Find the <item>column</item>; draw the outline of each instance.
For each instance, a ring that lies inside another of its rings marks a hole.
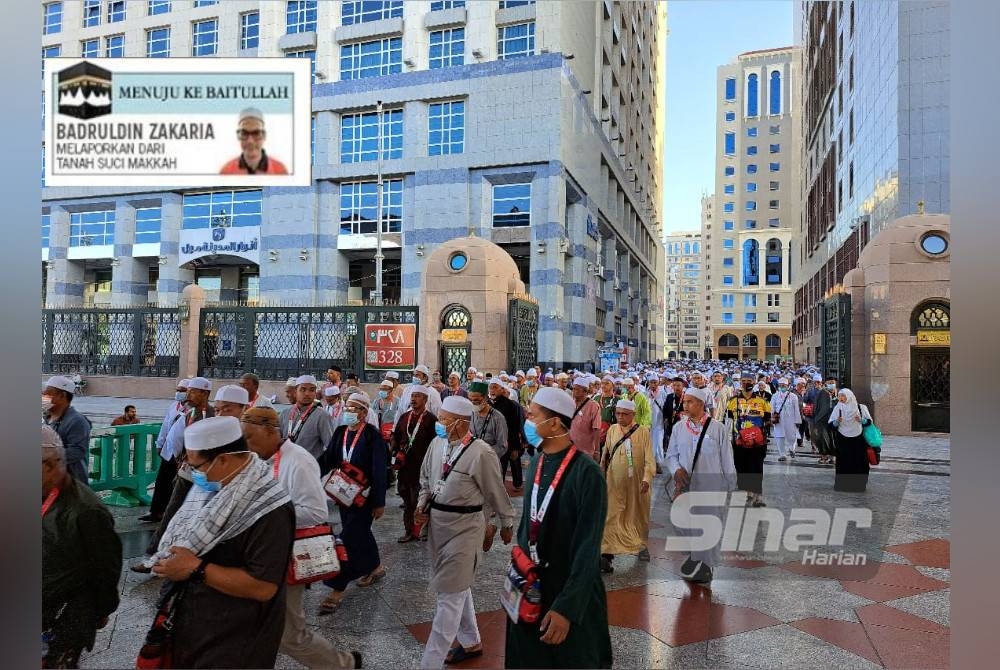
[[[48,307],[79,307],[83,305],[84,285],[84,264],[67,259],[70,235],[70,213],[61,207],[52,206],[50,210],[50,241],[46,291]]]
[[[566,272],[563,285],[564,293],[564,310],[566,327],[564,331],[565,361],[572,366],[580,366],[586,361],[592,360],[596,357],[595,334],[595,302],[598,298],[596,290],[597,281],[592,272],[587,272],[588,263],[596,263],[596,243],[587,233],[587,217],[597,218],[582,201],[566,206],[566,227],[571,256],[565,258]]]
[[[127,202],[120,202],[116,204],[115,217],[115,232],[114,259],[112,263],[112,306],[140,306],[147,304],[149,272],[145,260],[133,258],[132,254],[135,237],[136,217],[135,208]]]
[[[540,170],[535,176],[532,186],[532,209],[530,275],[531,293],[539,302],[539,323],[538,356],[540,363],[560,365],[565,359],[563,330],[567,325],[564,302],[563,282],[565,275],[565,266],[563,256],[559,251],[559,242],[564,237],[568,237],[563,223],[565,219],[565,183],[557,171],[550,176],[548,170]]]
[[[349,274],[349,262],[345,255],[338,251],[339,221],[339,187],[332,182],[320,181],[315,182],[319,221],[319,231],[318,246],[316,250],[319,272],[317,290],[315,296],[315,304],[324,305],[346,305],[348,298]],[[266,251],[262,250],[261,265],[271,265]]]
[[[268,302],[280,302],[296,305],[313,305],[319,283],[320,268],[317,262],[316,233],[320,223],[316,192],[310,187],[270,187],[264,189],[260,261],[260,284],[261,300]]]
[[[186,286],[194,282],[195,276],[194,269],[180,268],[179,263],[179,244],[183,215],[183,200],[181,194],[163,194],[161,201],[161,213],[162,217],[159,265],[159,272],[157,284],[157,302],[160,307],[176,307],[180,303],[181,293]]]

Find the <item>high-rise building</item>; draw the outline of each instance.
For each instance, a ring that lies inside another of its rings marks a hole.
[[[896,218],[915,213],[921,200],[928,214],[950,213],[949,122],[949,3],[942,0],[915,2],[801,2],[796,12],[804,47],[802,181],[803,212],[799,233],[803,243],[795,252],[797,284],[793,343],[796,360],[822,363],[821,305],[826,297],[839,291],[845,274],[855,267],[861,251],[875,235]]]
[[[704,354],[703,327],[701,316],[703,310],[702,281],[701,233],[696,231],[671,233],[665,237],[666,279],[666,301],[664,333],[666,357],[670,359],[678,358],[691,359],[701,358]]]
[[[42,227],[46,303],[57,307],[92,303],[176,305],[185,285],[197,281],[213,299],[309,304],[343,304],[370,299],[375,286],[376,128],[382,128],[384,299],[419,305],[425,261],[437,244],[472,233],[500,245],[517,262],[523,280],[540,305],[539,358],[549,365],[575,367],[594,359],[597,345],[627,339],[636,359],[651,359],[661,350],[662,178],[666,20],[666,3],[489,1],[369,1],[79,2],[44,2],[43,57],[298,57],[312,61],[313,180],[311,187],[238,189],[43,188]],[[207,255],[182,263],[177,250],[181,232],[216,224],[253,228],[261,241],[260,262]],[[442,314],[420,314],[420,320],[440,321]],[[379,99],[385,105],[381,124],[375,112]],[[419,352],[432,364],[437,352]]]
[[[791,258],[797,251],[801,202],[798,177],[800,166],[800,97],[797,91],[802,51],[795,46],[742,53],[732,62],[717,69],[717,134],[715,188],[711,210],[710,228],[703,226],[706,283],[705,302],[712,330],[708,344],[714,357],[770,360],[790,355],[793,285]]]

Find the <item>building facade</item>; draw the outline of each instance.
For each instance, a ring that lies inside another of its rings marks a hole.
[[[701,317],[703,308],[702,289],[702,272],[701,233],[696,231],[670,233],[665,237],[666,279],[666,304],[664,329],[666,357],[670,359],[677,358],[692,359],[701,358],[704,353],[703,327]]]
[[[597,345],[626,338],[642,359],[662,350],[659,276],[663,275],[661,182],[663,145],[666,15],[664,3],[482,1],[370,2],[136,1],[44,2],[43,57],[304,57],[313,61],[313,184],[302,188],[153,190],[136,188],[43,188],[44,303],[57,307],[92,303],[176,305],[185,285],[198,282],[213,299],[292,304],[343,304],[371,299],[375,284],[376,159],[381,148],[383,182],[384,300],[420,305],[424,263],[437,244],[473,234],[498,244],[516,261],[523,281],[540,305],[539,357],[553,366],[577,366],[594,359]],[[183,240],[225,225],[259,241],[259,254],[240,257],[183,255]],[[384,104],[381,121],[375,113],[377,100]],[[382,146],[372,137],[381,126]]]
[[[803,243],[794,256],[799,284],[795,297],[793,343],[796,360],[822,364],[822,304],[828,296],[843,291],[844,276],[856,267],[862,249],[894,220],[917,212],[921,200],[927,214],[950,213],[949,122],[949,3],[943,1],[862,3],[856,2],[801,2],[796,13],[804,47],[802,195],[804,205],[799,231]]]
[[[798,177],[800,166],[800,97],[798,89],[801,52],[796,46],[743,53],[732,62],[717,69],[717,133],[715,189],[711,206],[703,205],[703,234],[706,279],[705,298],[711,333],[707,344],[715,358],[772,359],[789,356],[792,317],[793,277],[791,260],[799,242],[797,232],[801,206]]]

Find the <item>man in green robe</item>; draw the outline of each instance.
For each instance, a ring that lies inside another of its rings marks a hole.
[[[537,548],[541,586],[541,615],[535,624],[507,621],[505,668],[611,668],[612,656],[605,587],[600,574],[600,551],[607,508],[606,484],[597,462],[577,452],[565,470],[541,522]],[[541,468],[536,505],[541,509],[547,490],[570,446],[569,431],[575,404],[571,396],[558,389],[541,388],[526,411],[525,435],[538,449],[525,479],[524,505],[517,536],[519,546],[530,555],[529,530],[535,470]]]

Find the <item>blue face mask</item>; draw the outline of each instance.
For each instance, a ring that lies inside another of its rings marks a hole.
[[[222,487],[222,481],[235,476],[239,470],[237,470],[222,480],[218,481],[212,481],[208,480],[207,475],[214,465],[214,460],[207,470],[203,471],[193,468],[189,468],[193,484],[209,492],[219,492]],[[229,452],[230,454],[251,453],[248,451],[240,451],[238,452]]]
[[[187,399],[187,392],[175,392],[175,401],[180,402],[185,402]]]
[[[832,391],[836,390],[836,385],[834,384],[826,384],[826,389],[830,391]]]
[[[388,392],[384,390],[380,390],[378,393],[378,397],[381,399],[386,399],[388,396]]]
[[[784,385],[781,385],[777,388],[779,388],[779,391],[784,392],[788,390],[788,386]]]
[[[437,436],[444,439],[448,439],[448,429],[445,425],[440,422],[435,422],[435,432]]]
[[[532,420],[526,420],[523,427],[523,431],[527,440],[532,446],[537,448],[542,442],[543,438],[537,432],[537,426]]]
[[[350,426],[355,426],[358,422],[358,414],[355,412],[346,412],[346,411],[342,414],[345,425]]]

